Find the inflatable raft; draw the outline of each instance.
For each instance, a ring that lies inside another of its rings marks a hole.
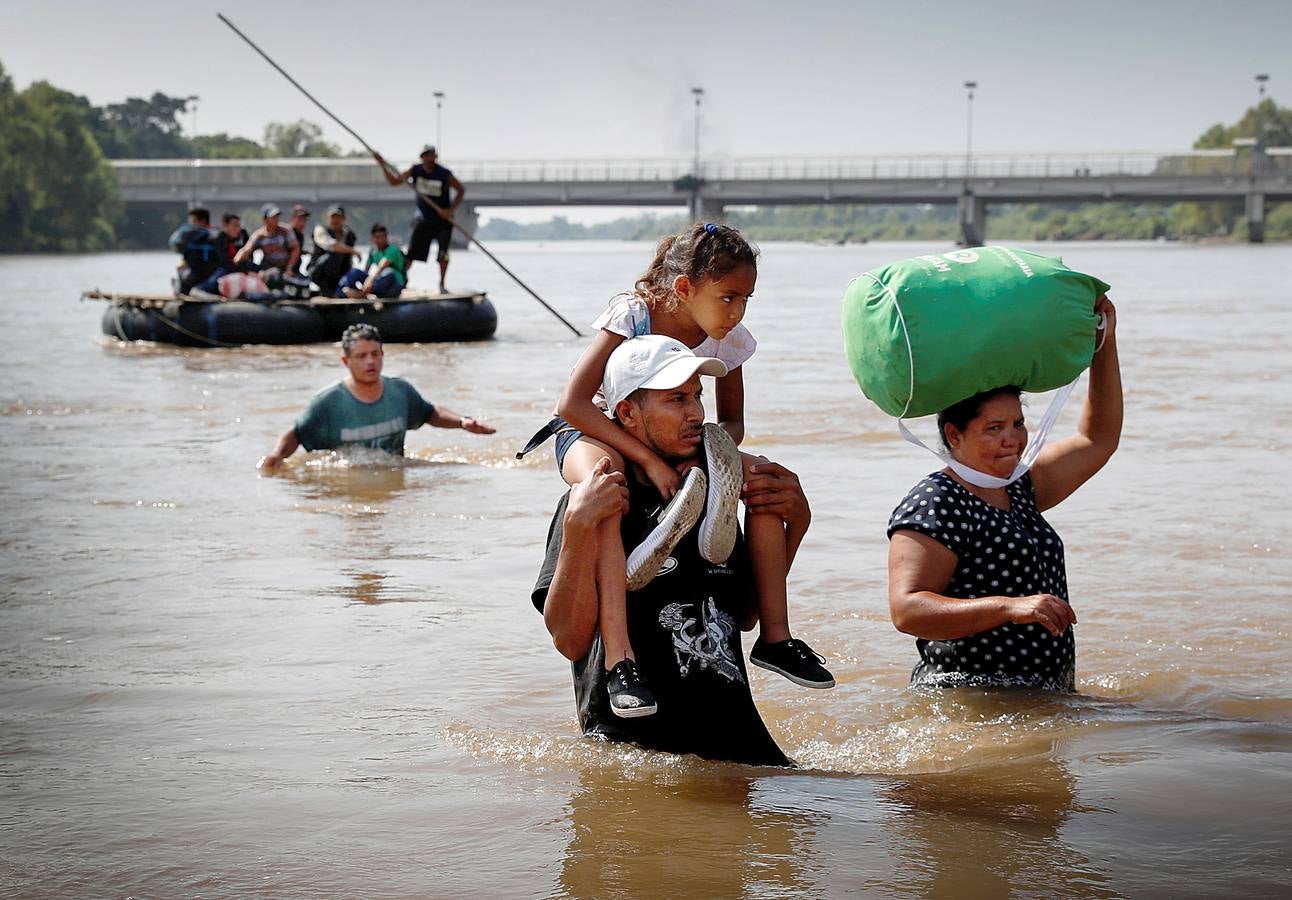
[[[112,294],[95,290],[83,293],[82,298],[108,301],[101,325],[103,333],[123,341],[152,341],[192,347],[231,347],[249,344],[300,344],[338,341],[347,326],[361,322],[377,326],[385,342],[396,343],[484,340],[496,332],[497,316],[493,305],[483,293],[435,294],[407,292],[395,299],[334,299],[317,297],[306,300],[280,300],[272,302],[221,301],[164,295]]]

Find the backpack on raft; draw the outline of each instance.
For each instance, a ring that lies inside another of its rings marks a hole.
[[[843,298],[842,325],[846,355],[854,377],[864,394],[883,411],[900,419],[928,416],[983,391],[1013,384],[1028,392],[1045,392],[1073,383],[1092,361],[1098,317],[1093,311],[1097,301],[1110,287],[1103,280],[1068,269],[1061,259],[1004,247],[984,247],[902,260],[864,273],[851,282]]]

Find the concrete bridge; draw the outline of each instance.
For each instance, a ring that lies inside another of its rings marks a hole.
[[[721,219],[725,207],[812,204],[957,204],[964,243],[977,246],[985,240],[988,205],[1006,203],[1234,201],[1245,205],[1251,241],[1263,241],[1266,203],[1292,201],[1292,148],[1268,148],[1252,144],[1223,150],[1192,150],[1175,153],[1117,152],[1076,154],[932,155],[855,157],[711,159],[700,163],[698,175],[690,159],[523,160],[453,161],[451,168],[468,189],[467,204],[472,220],[477,209],[493,206],[637,206],[688,207],[696,219]],[[373,161],[327,159],[227,160],[113,160],[122,199],[131,204],[245,206],[264,202],[411,206],[408,191],[390,187]]]

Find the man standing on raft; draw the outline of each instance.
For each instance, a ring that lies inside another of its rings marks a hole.
[[[465,189],[451,171],[437,163],[437,152],[433,145],[425,145],[420,154],[421,161],[400,174],[378,153],[373,154],[389,184],[396,187],[406,183],[412,185],[417,193],[417,221],[409,242],[407,256],[410,269],[413,261],[427,261],[432,241],[437,242],[440,276],[439,293],[447,293],[445,280],[449,261],[449,251],[453,228],[453,216],[465,197]],[[450,189],[457,192],[450,201]]]

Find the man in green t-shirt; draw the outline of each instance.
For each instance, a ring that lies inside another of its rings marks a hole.
[[[404,255],[398,247],[390,243],[386,226],[374,223],[371,230],[372,245],[363,269],[353,269],[340,281],[340,295],[356,299],[371,295],[380,298],[395,298],[401,294],[406,284],[406,263]]]
[[[302,446],[307,450],[336,449],[359,446],[379,449],[394,455],[403,455],[405,432],[429,424],[436,427],[461,429],[477,434],[494,434],[495,428],[481,421],[429,403],[405,379],[382,377],[383,349],[380,333],[373,325],[357,324],[347,328],[342,337],[343,363],[349,371],[348,377],[316,395],[291,429],[281,436],[274,450],[259,461],[259,469],[272,469]]]

